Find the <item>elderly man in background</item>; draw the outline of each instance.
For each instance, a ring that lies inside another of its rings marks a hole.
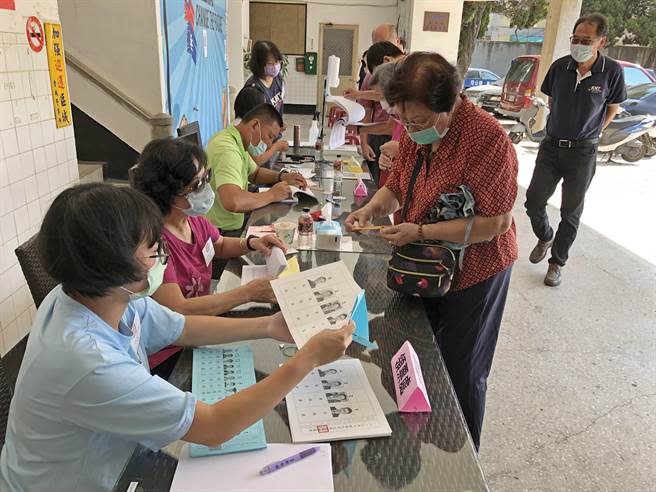
[[[365,108],[366,112],[363,122],[384,123],[389,119],[389,115],[380,105],[380,94],[370,88],[371,74],[372,70],[368,68],[368,73],[363,82],[361,90],[347,89],[344,94],[348,98],[355,99]],[[375,184],[379,181],[379,170],[380,146],[388,142],[391,138],[391,134],[369,135],[362,129],[360,133],[361,152],[366,161]],[[372,32],[372,44],[387,41],[392,43],[403,51],[403,45],[394,24],[387,23],[377,26]]]

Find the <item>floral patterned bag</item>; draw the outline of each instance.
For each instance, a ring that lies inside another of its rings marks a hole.
[[[440,244],[425,241],[410,243],[400,247],[393,248],[392,256],[389,262],[387,276],[387,284],[390,289],[409,295],[430,298],[442,297],[450,290],[454,275],[459,265],[461,266],[464,250],[455,250]],[[417,155],[417,161],[410,180],[408,190],[412,190],[422,166],[422,154]],[[401,219],[405,223],[410,203],[408,192],[403,208]],[[468,243],[473,223],[473,216],[467,227],[465,237],[465,244]]]

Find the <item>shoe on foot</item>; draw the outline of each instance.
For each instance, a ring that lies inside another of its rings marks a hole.
[[[548,271],[544,279],[545,285],[553,287],[561,285],[562,279],[562,269],[558,264],[550,263],[549,266]]]
[[[546,256],[548,250],[553,243],[553,239],[549,241],[538,240],[538,242],[530,254],[529,259],[531,263],[536,264],[542,261]]]

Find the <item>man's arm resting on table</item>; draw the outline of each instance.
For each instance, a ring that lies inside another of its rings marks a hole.
[[[249,182],[256,184],[271,185],[277,183],[279,180],[279,172],[264,168],[258,167],[249,177]]]
[[[243,190],[239,186],[232,184],[220,185],[217,191],[220,200],[226,210],[233,212],[249,212],[267,205],[275,201],[275,200],[270,190],[262,193],[253,193]],[[273,172],[268,170],[264,169],[266,171]]]

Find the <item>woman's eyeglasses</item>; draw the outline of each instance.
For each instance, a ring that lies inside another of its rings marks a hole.
[[[583,38],[575,36],[571,36],[570,39],[571,44],[578,45],[590,46],[591,45],[597,40],[595,39],[587,38]]]
[[[158,248],[157,253],[152,255],[146,256],[146,258],[153,259],[158,259],[163,265],[167,265],[168,261],[170,255],[168,245],[164,238],[160,238],[158,242]]]
[[[212,176],[212,169],[208,168],[204,176],[191,183],[188,188],[189,189],[188,193],[196,192],[202,189],[206,184],[210,183]]]

